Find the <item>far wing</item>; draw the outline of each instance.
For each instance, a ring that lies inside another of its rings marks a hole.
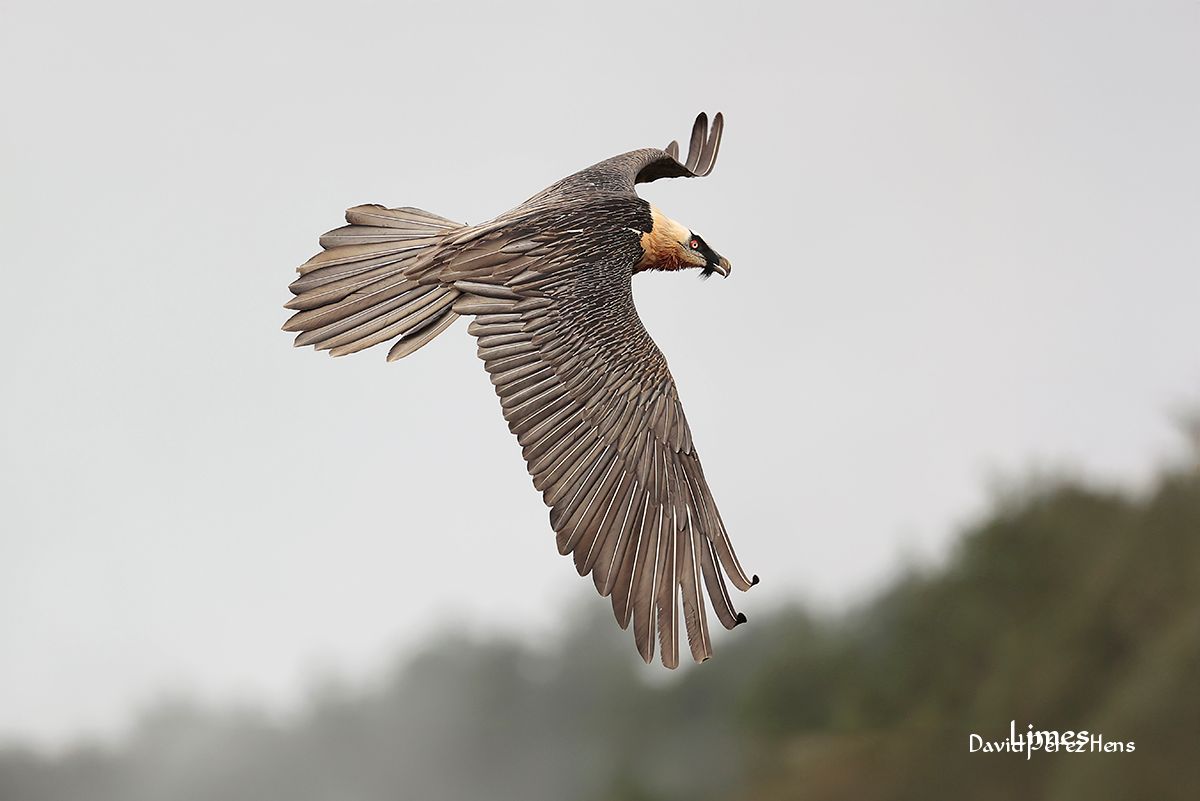
[[[635,185],[664,178],[681,177],[704,177],[712,172],[718,153],[725,123],[721,112],[715,115],[710,130],[707,113],[700,113],[694,122],[686,161],[680,161],[678,142],[672,141],[665,149],[645,148],[628,152],[602,161],[563,179],[532,198],[519,208],[525,209],[603,193],[636,196]]]
[[[519,272],[504,271],[504,277],[443,274],[462,293],[453,310],[478,315],[468,330],[478,338],[478,352],[491,376],[511,431],[518,437],[536,488],[543,492],[561,554],[573,553],[578,573],[591,575],[600,594],[611,597],[615,616],[624,629],[632,619],[637,647],[645,661],[652,660],[657,626],[665,666],[678,665],[677,615],[680,601],[693,657],[700,662],[712,654],[701,587],[702,583],[721,624],[730,629],[745,619],[732,606],[724,576],[744,591],[757,582],[742,571],[708,487],[666,361],[642,325],[633,303],[630,278],[640,250],[632,233],[627,246],[568,263],[539,260]],[[587,243],[555,242],[555,252],[581,252]]]

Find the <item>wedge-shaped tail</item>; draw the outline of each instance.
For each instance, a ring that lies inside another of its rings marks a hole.
[[[431,258],[447,235],[463,229],[462,224],[415,208],[388,209],[374,204],[350,208],[346,213],[347,225],[328,232],[319,239],[324,250],[299,267],[300,277],[289,286],[295,296],[285,307],[297,311],[282,328],[298,333],[295,346],[311,345],[339,357],[396,338],[388,356],[389,361],[411,354],[449,327],[459,315],[451,309],[460,292],[451,286],[418,283],[412,276]]]

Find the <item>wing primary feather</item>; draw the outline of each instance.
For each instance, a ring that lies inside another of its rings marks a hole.
[[[623,472],[618,459],[613,456],[603,470],[603,476],[586,491],[586,497],[578,504],[574,513],[568,519],[566,525],[571,531],[571,544],[575,557],[577,572],[582,576],[587,574],[592,568],[595,559],[594,552],[601,530],[597,516],[602,517],[614,500],[611,493]]]
[[[676,542],[677,546],[677,566],[684,621],[688,642],[694,661],[702,662],[711,657],[712,651],[706,619],[706,611],[700,594],[701,578],[699,574],[700,567],[695,538],[697,534],[691,516],[685,512],[681,529],[677,518]]]
[[[530,474],[536,478],[557,461],[562,449],[569,447],[572,442],[586,434],[587,424],[583,422],[578,411],[572,411],[554,425],[547,428],[548,433],[527,447],[525,456]]]
[[[629,552],[629,545],[634,524],[634,516],[640,508],[642,493],[635,480],[629,474],[620,504],[608,525],[610,530],[593,571],[593,579],[598,592],[605,597],[611,595],[617,583],[618,576]]]
[[[593,473],[598,455],[605,447],[603,441],[593,435],[589,446],[573,450],[548,472],[549,479],[543,495],[548,506],[553,506],[566,496],[576,487],[578,482],[586,481],[587,477]]]
[[[587,464],[580,464],[562,490],[550,513],[552,528],[568,537],[568,546],[573,546],[572,536],[578,519],[577,514],[585,509],[594,489],[599,485],[612,462],[614,455],[611,450],[605,449],[597,458],[587,460]]]
[[[570,405],[559,413],[524,432],[514,432],[523,448],[523,456],[529,462],[532,471],[534,461],[540,458],[560,442],[561,438],[572,432],[582,419],[581,411]]]
[[[737,612],[734,608],[722,575],[716,565],[716,559],[711,541],[704,536],[700,551],[702,573],[705,584],[713,609],[722,625],[727,629],[731,629],[745,621],[745,616]]]
[[[580,436],[562,442],[560,447],[556,447],[539,461],[540,468],[534,478],[534,486],[547,498],[551,489],[565,476],[569,475],[576,466],[581,456],[589,449],[599,444],[599,440],[589,426]],[[546,505],[552,505],[548,500]]]
[[[684,460],[681,465],[681,476],[686,486],[690,509],[698,515],[693,528],[700,534],[698,541],[700,567],[708,595],[718,619],[725,628],[731,629],[745,620],[744,616],[737,612],[733,605],[721,570],[718,565],[711,534],[720,524],[713,516],[716,507],[707,496],[703,482],[694,475],[693,465],[698,466],[698,461],[693,458]]]
[[[714,117],[712,127],[704,151],[701,155],[697,175],[706,176],[711,173],[717,157],[723,131],[723,116],[719,111]]]
[[[607,486],[597,493],[590,503],[591,507],[581,522],[586,528],[584,533],[574,551],[577,571],[580,576],[594,573],[600,557],[605,547],[615,508],[619,506],[622,483],[627,475],[617,460],[611,468],[614,486],[605,478]]]
[[[659,634],[660,658],[664,666],[672,670],[678,666],[678,612],[679,584],[676,557],[676,543],[675,522],[670,517],[667,509],[663,507],[660,515],[658,556],[656,560],[655,601],[657,609],[657,623]]]
[[[641,521],[644,516],[647,495],[632,477],[627,492],[628,497],[623,501],[620,520],[614,520],[616,539],[611,555],[602,553],[604,564],[597,572],[603,575],[593,575],[602,596],[610,596],[619,585],[625,587],[627,598],[632,582],[634,556],[637,546],[630,547],[630,543],[641,533]]]
[[[589,556],[593,562],[592,575],[597,591],[603,596],[607,596],[611,591],[610,577],[614,558],[621,543],[621,536],[636,484],[629,470],[622,469],[620,482],[613,493],[613,502],[598,525],[601,530],[595,556]]]
[[[705,480],[702,467],[695,453],[691,452],[683,461],[684,471],[692,488],[693,496],[706,522],[705,526],[708,537],[713,544],[719,563],[734,585],[740,590],[745,591],[759,582],[758,576],[747,576],[732,548],[722,519]]]
[[[561,479],[543,493],[546,500],[547,505],[552,507],[568,492],[581,482],[585,482],[600,472],[589,464],[593,459],[597,450],[602,447],[602,443],[597,442],[586,454],[576,461]],[[573,544],[569,531],[565,529],[556,532],[558,549],[561,556],[569,553]]]
[[[721,565],[733,584],[740,590],[746,591],[760,582],[757,575],[747,576],[732,548],[722,519],[710,495],[706,491],[705,498],[711,516],[715,523],[715,527],[709,534],[713,543]],[[696,467],[702,481],[703,475],[697,463]]]
[[[615,561],[613,587],[611,593],[614,611],[618,623],[623,629],[628,626],[632,615],[637,586],[640,575],[638,571],[640,566],[644,571],[645,551],[650,535],[650,527],[647,523],[651,508],[649,494],[642,488],[635,498],[627,524],[627,535],[629,544],[622,559]],[[635,633],[635,641],[639,641]]]
[[[706,113],[702,112],[696,118],[691,135],[687,160],[685,167],[695,175],[697,164],[699,163],[702,147],[707,137],[708,122]]]
[[[639,524],[641,529],[634,531],[632,543],[636,543],[636,551],[631,560],[627,555],[625,563],[633,565],[631,581],[632,587],[631,597],[627,602],[622,625],[627,626],[632,615],[635,643],[644,661],[649,663],[653,660],[655,635],[655,601],[654,588],[657,581],[658,564],[657,560],[663,510],[652,506],[648,494],[645,498],[645,514]]]
[[[581,491],[584,496],[576,505],[574,512],[563,525],[568,553],[572,553],[576,571],[581,576],[585,576],[590,569],[588,557],[599,533],[594,524],[596,518],[611,501],[610,497],[601,494],[600,487],[611,487],[610,479],[615,475],[611,464],[599,471],[600,478],[593,483],[592,487]]]

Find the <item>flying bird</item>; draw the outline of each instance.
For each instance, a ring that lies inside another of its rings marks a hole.
[[[731,265],[694,232],[639,197],[634,185],[668,177],[706,177],[714,166],[723,130],[722,114],[715,115],[711,129],[703,112],[694,123],[686,162],[680,160],[678,143],[623,153],[570,175],[489,222],[468,226],[417,208],[359,205],[346,211],[347,224],[320,237],[324,250],[299,267],[287,308],[296,311],[283,328],[298,333],[295,343],[341,356],[392,340],[388,361],[411,355],[463,316],[474,317],[469,327],[537,489],[543,493],[560,554],[572,554],[579,575],[590,574],[600,595],[610,597],[617,622],[625,630],[632,621],[636,648],[647,663],[653,660],[656,629],[663,665],[677,667],[680,605],[692,656],[699,663],[712,654],[703,590],[719,622],[730,630],[747,619],[733,607],[725,578],[743,592],[759,581],[742,569],[709,489],[666,359],[641,323],[632,298],[631,276],[650,270],[730,274]]]

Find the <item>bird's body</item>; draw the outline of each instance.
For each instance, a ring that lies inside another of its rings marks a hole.
[[[700,662],[711,654],[702,583],[721,623],[729,629],[746,619],[733,609],[723,576],[743,591],[757,581],[740,568],[706,483],[666,360],[641,323],[632,299],[631,275],[642,270],[694,267],[727,275],[730,266],[697,236],[637,196],[633,185],[656,178],[707,174],[715,160],[723,122],[718,114],[710,137],[704,114],[695,126],[687,165],[678,161],[675,147],[634,151],[603,161],[560,181],[492,221],[468,227],[418,209],[359,206],[347,211],[348,224],[320,238],[325,250],[300,267],[289,308],[297,310],[284,329],[299,332],[296,342],[341,355],[394,339],[389,361],[412,353],[464,315],[475,316],[470,326],[512,432],[517,436],[536,488],[543,492],[561,554],[572,553],[580,575],[591,574],[598,590],[609,597],[622,628],[632,622],[639,653],[650,662],[657,628],[664,665],[675,667],[678,657],[676,621],[680,601],[693,657]]]

